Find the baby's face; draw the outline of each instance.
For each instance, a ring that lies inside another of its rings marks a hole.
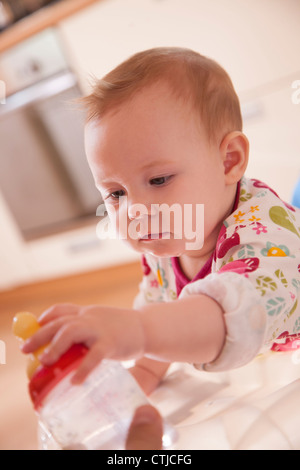
[[[219,153],[219,145],[209,144],[204,131],[190,106],[171,95],[165,84],[161,83],[140,92],[129,102],[122,105],[116,112],[106,114],[100,121],[93,121],[86,126],[85,138],[87,158],[97,187],[102,195],[108,214],[120,237],[126,241],[134,249],[141,252],[148,252],[158,256],[179,256],[192,250],[201,255],[203,235],[206,243],[218,232],[225,215],[223,203],[225,191],[224,166]],[[204,220],[202,211],[204,206]]]

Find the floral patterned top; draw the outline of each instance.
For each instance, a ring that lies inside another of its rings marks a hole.
[[[300,210],[282,201],[276,193],[265,184],[257,180],[243,177],[239,184],[234,210],[224,222],[220,231],[214,252],[193,280],[189,280],[181,270],[178,258],[159,258],[149,254],[142,255],[143,279],[140,285],[140,291],[134,303],[135,309],[146,303],[171,301],[199,293],[208,295],[217,301],[223,308],[226,327],[226,339],[222,352],[213,363],[194,365],[208,371],[222,371],[239,367],[249,362],[258,354],[270,350],[284,350],[299,347],[300,343]]]

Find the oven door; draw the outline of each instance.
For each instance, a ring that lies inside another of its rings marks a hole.
[[[1,163],[0,186],[2,194],[24,239],[30,240],[72,227],[82,223],[88,218],[95,217],[97,207],[101,202],[100,194],[96,189],[85,157],[83,137],[83,117],[74,104],[74,100],[82,95],[74,77],[70,72],[45,80],[7,98],[5,105],[1,107],[0,120]]]
[[[96,188],[85,157],[83,134],[83,116],[74,102],[81,94],[75,78],[72,73],[63,73],[42,81],[8,97],[5,104],[0,107],[0,220],[1,229],[0,234],[0,290],[31,282],[63,276],[131,261],[139,259],[139,255],[129,248],[120,240],[104,240],[97,238],[97,224],[100,218],[96,214],[97,206],[103,202]]]

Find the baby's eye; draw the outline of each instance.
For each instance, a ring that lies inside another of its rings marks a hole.
[[[167,182],[171,177],[172,176],[164,176],[160,177],[154,178],[150,180],[150,184],[156,186],[160,186]]]
[[[117,190],[119,191],[115,191],[110,194],[109,193],[109,197],[113,198],[114,199],[118,199],[126,194],[125,193],[123,190]]]

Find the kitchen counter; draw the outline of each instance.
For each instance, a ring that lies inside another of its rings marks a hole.
[[[65,18],[101,0],[64,0],[45,7],[19,21],[0,34],[0,53],[6,50],[33,35],[49,27],[53,26]]]

